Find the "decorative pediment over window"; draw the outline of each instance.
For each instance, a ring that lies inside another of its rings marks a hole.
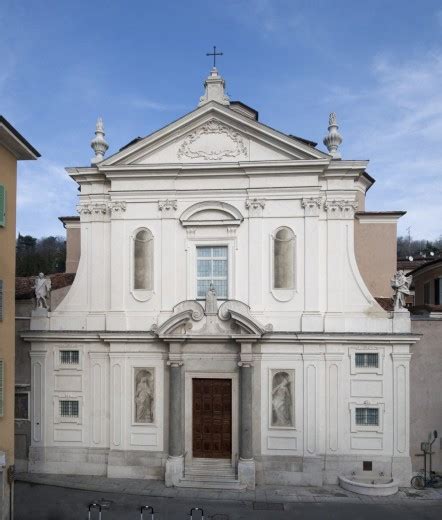
[[[182,161],[184,158],[193,159],[199,159],[205,161],[219,161],[225,158],[243,160],[247,158],[248,152],[246,142],[240,133],[231,127],[215,119],[211,119],[185,136],[177,152],[177,158]]]
[[[206,310],[199,302],[192,300],[186,300],[176,305],[173,310],[173,315],[159,326],[155,326],[151,329],[160,337],[166,339],[172,337],[191,338],[206,337],[210,336],[222,338],[230,337],[236,339],[242,336],[257,338],[272,330],[271,325],[263,326],[250,314],[250,309],[245,303],[235,300],[227,300],[217,309],[212,310],[206,303]]]
[[[181,224],[186,227],[189,226],[195,227],[196,226],[239,226],[243,220],[243,216],[239,210],[233,206],[227,203],[218,201],[205,201],[193,205],[185,210],[180,217]]]

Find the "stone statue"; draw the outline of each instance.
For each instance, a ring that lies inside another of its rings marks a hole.
[[[411,294],[410,290],[410,286],[412,281],[412,276],[405,276],[404,270],[398,270],[391,280],[391,286],[394,292],[393,298],[394,304],[394,311],[400,311],[405,308],[406,302],[406,296]]]
[[[36,304],[36,308],[42,308],[49,309],[48,304],[47,297],[48,299],[51,289],[51,282],[50,278],[45,278],[44,273],[39,273],[38,277],[35,278],[34,285],[33,287],[35,291]]]
[[[146,369],[138,369],[135,376],[135,423],[152,423],[153,421],[154,386],[154,378],[152,372]]]
[[[337,125],[337,120],[336,113],[332,112],[329,116],[329,126],[333,126]]]
[[[292,402],[291,387],[289,375],[287,372],[278,372],[273,376],[272,385],[272,426],[287,427],[293,426],[292,417]]]
[[[218,311],[217,297],[216,294],[213,284],[211,283],[208,291],[206,295],[205,312],[206,315],[216,315]]]

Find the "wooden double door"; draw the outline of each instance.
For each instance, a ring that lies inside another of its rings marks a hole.
[[[231,458],[232,452],[232,381],[228,379],[221,379],[195,378],[192,385],[193,391],[193,430],[192,435],[193,457],[204,458]]]

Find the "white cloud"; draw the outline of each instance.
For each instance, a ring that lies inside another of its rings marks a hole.
[[[75,207],[78,193],[76,184],[70,178],[62,166],[41,157],[36,161],[19,163],[17,199],[17,233],[28,234],[37,237],[52,235],[64,235],[64,229],[57,216],[76,215]]]
[[[383,209],[406,210],[408,214],[399,221],[399,233],[405,233],[406,227],[411,226],[411,233],[416,238],[437,238],[442,232],[442,158],[440,152],[442,142],[442,50],[399,61],[395,56],[378,56],[374,61],[372,72],[373,83],[371,88],[365,86],[358,91],[335,85],[330,91],[326,102],[341,113],[341,130],[344,137],[343,154],[346,158],[370,157],[369,171],[378,181],[368,196],[368,209]]]

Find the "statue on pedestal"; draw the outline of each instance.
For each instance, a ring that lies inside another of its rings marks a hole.
[[[206,295],[205,312],[206,315],[216,315],[218,311],[218,307],[216,293],[213,284],[211,283],[208,291]]]
[[[398,270],[391,280],[391,286],[394,292],[393,298],[394,304],[394,312],[400,311],[405,309],[406,305],[406,295],[411,295],[410,287],[412,280],[412,276],[405,276],[404,270]]]
[[[50,278],[45,278],[44,273],[39,273],[38,277],[35,278],[34,286],[33,287],[35,291],[36,305],[36,309],[43,308],[49,310],[47,298],[48,298],[51,290],[51,282]]]

